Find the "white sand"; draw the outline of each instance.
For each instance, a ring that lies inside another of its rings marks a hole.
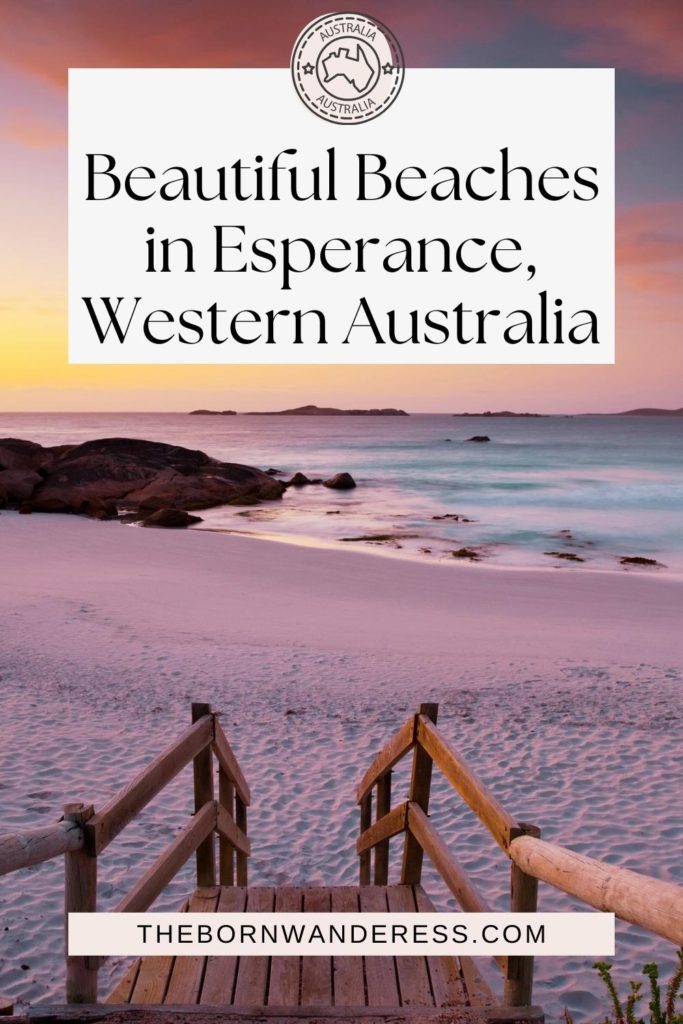
[[[372,754],[422,699],[441,701],[440,724],[517,818],[538,822],[548,839],[683,884],[680,732],[683,649],[680,638],[683,582],[647,573],[493,569],[483,565],[426,565],[357,552],[315,549],[197,531],[178,533],[138,529],[60,517],[0,515],[0,679],[0,809],[4,826],[24,827],[54,819],[67,799],[102,801],[187,724],[190,699],[208,700],[225,712],[224,722],[252,786],[253,881],[343,883],[356,879],[354,784]],[[60,863],[0,880],[0,992],[33,1002],[62,996]],[[106,852],[101,861],[101,908],[111,907],[169,839],[190,809],[191,784],[186,773]],[[491,901],[503,910],[509,865],[447,787],[437,782],[432,817]],[[583,960],[539,962],[536,998],[554,1015],[564,1007],[597,1018],[604,1003],[599,984]],[[618,971],[632,974],[649,958],[672,963],[671,947],[624,926],[618,938]],[[159,905],[170,910],[190,887],[189,869]],[[566,910],[573,902],[544,887],[541,907]],[[110,974],[102,971],[102,990],[108,990]]]

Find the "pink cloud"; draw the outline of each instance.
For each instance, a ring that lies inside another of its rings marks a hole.
[[[192,5],[174,0],[117,0],[78,0],[48,4],[35,0],[4,0],[0,9],[0,29],[3,39],[3,58],[10,64],[63,87],[68,66],[287,66],[295,38],[306,23],[329,10],[327,0],[290,0],[286,3],[264,0],[243,4],[221,0],[196,0]],[[429,0],[421,6],[409,0],[375,0],[363,8],[369,14],[388,22],[401,41],[408,64],[431,66],[444,46],[454,48],[470,40],[485,40],[500,37],[515,15],[517,0],[488,0],[487,4],[464,1],[456,7],[450,0]]]
[[[569,55],[589,64],[612,66],[631,69],[668,79],[683,81],[683,4],[678,0],[622,0],[616,5],[613,0],[573,0],[569,3],[549,3],[545,0],[525,0],[525,5],[536,17],[559,27],[584,34],[583,38],[570,48]]]
[[[31,149],[52,149],[66,144],[66,125],[45,118],[37,112],[22,110],[17,110],[9,113],[0,129],[0,138],[25,146]]]

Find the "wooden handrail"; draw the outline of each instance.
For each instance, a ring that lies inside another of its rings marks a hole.
[[[408,817],[408,801],[394,808],[375,822],[360,835],[356,843],[356,848],[359,855],[375,847],[382,842],[399,834],[406,830]]]
[[[439,731],[426,716],[420,715],[417,722],[417,740],[471,809],[488,829],[498,844],[507,852],[513,830],[517,828],[517,822],[504,808],[465,760],[444,738]]]
[[[57,857],[68,852],[82,848],[84,844],[83,830],[75,821],[63,820],[46,826],[0,836],[0,875],[8,873],[35,865]]]
[[[128,894],[115,908],[115,912],[141,912],[146,911],[206,838],[210,836],[216,826],[217,812],[216,805],[213,801],[207,803],[193,816],[185,827],[148,870]]]
[[[466,872],[454,857],[431,823],[429,819],[418,805],[410,803],[408,815],[408,827],[441,876],[463,910],[467,912],[482,913],[490,912],[491,908],[467,877]]]
[[[216,718],[213,742],[213,750],[224,773],[234,786],[237,794],[245,805],[249,806],[251,800],[250,791],[239,765],[220,723]]]
[[[251,855],[251,844],[249,839],[223,806],[218,805],[216,827],[219,834],[225,839],[238,851],[246,856]]]
[[[521,836],[512,840],[508,852],[511,858],[525,873],[569,894],[600,911],[612,912],[621,919],[641,927],[678,945],[683,945],[683,887],[656,879],[630,870],[613,866],[564,848],[530,836]]]
[[[415,743],[415,716],[411,716],[382,749],[364,775],[357,789],[356,800],[359,805],[381,777],[391,770],[397,762],[411,750]]]
[[[91,854],[98,855],[125,827],[198,753],[206,748],[213,741],[213,715],[205,715],[140,772],[136,778],[119,792],[102,810],[95,814],[85,827],[86,844]]]

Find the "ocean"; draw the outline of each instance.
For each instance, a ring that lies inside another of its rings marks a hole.
[[[634,570],[683,573],[683,417],[554,416],[537,418],[458,417],[422,414],[405,417],[289,417],[240,415],[216,417],[148,413],[10,414],[0,414],[0,436],[16,436],[48,444],[76,443],[97,437],[120,436],[146,438],[200,449],[219,459],[281,470],[286,481],[297,470],[312,478],[325,478],[343,470],[351,473],[359,486],[347,493],[316,486],[289,489],[283,501],[247,509],[225,507],[203,511],[201,528],[243,532],[296,543],[359,546],[390,556],[453,560],[453,550],[473,549],[484,563],[503,566],[540,566],[602,570],[621,569],[620,557],[639,556],[655,559],[664,568]],[[467,443],[467,438],[481,434],[491,437],[490,443]],[[582,561],[569,560],[547,552],[569,554]],[[348,540],[380,536],[383,540]]]

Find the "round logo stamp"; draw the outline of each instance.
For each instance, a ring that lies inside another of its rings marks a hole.
[[[304,104],[318,116],[333,123],[356,124],[372,120],[388,109],[398,96],[404,79],[404,65],[402,51],[393,33],[377,20],[358,13],[342,13],[322,16],[306,26],[299,36],[292,52],[291,69],[295,87]]]

